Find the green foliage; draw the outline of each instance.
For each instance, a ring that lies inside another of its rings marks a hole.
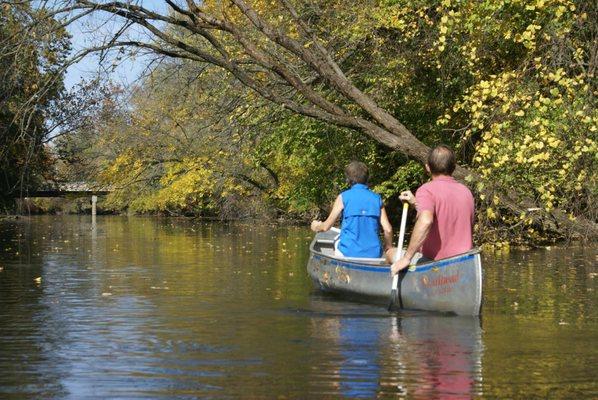
[[[292,213],[312,213],[321,208],[327,209],[339,192],[347,188],[344,173],[344,166],[353,160],[362,160],[369,165],[371,177],[370,181],[374,183],[385,180],[398,164],[397,156],[370,139],[364,137],[356,132],[327,125],[320,122],[291,115],[278,124],[269,127],[270,131],[265,134],[259,143],[257,157],[277,172],[279,184],[269,197],[279,208]]]
[[[420,184],[425,180],[425,171],[421,164],[411,160],[396,171],[397,172],[387,180],[375,186],[373,190],[381,194],[383,198],[387,201],[398,196],[402,191],[409,190],[415,191]]]
[[[0,7],[0,207],[11,205],[13,196],[27,193],[28,186],[32,185],[51,169],[52,160],[44,144],[48,131],[46,124],[56,101],[62,93],[62,66],[69,50],[68,37],[64,29],[53,19],[38,20],[40,15],[25,2],[13,5],[4,5]]]

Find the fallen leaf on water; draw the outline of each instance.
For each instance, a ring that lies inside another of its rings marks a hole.
[[[40,284],[42,280],[42,278],[40,277],[38,277],[33,280],[38,284]]]

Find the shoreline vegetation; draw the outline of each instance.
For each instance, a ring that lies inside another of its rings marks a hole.
[[[212,0],[180,6],[170,1],[165,9],[148,9],[150,2],[129,7],[124,3],[68,0],[64,9],[42,9],[26,2],[0,7],[0,69],[4,74],[0,84],[0,209],[14,210],[13,198],[32,192],[49,181],[80,182],[113,190],[99,205],[105,210],[143,214],[214,216],[222,220],[251,218],[308,220],[326,215],[336,194],[345,187],[342,167],[356,158],[370,167],[372,189],[382,195],[392,216],[397,214],[399,192],[415,189],[427,180],[422,165],[429,147],[443,142],[456,150],[459,165],[454,176],[471,187],[476,199],[476,236],[479,242],[500,246],[539,245],[574,239],[598,240],[598,91],[596,46],[598,3],[572,0],[494,1],[352,1],[336,3],[277,0],[273,2],[232,0],[227,6]],[[67,91],[64,86],[64,70],[86,54],[101,53],[104,72],[142,53],[149,66],[133,86],[123,87],[105,75]],[[126,32],[99,31],[89,37],[90,47],[74,53],[65,25],[80,18],[102,27],[106,18],[121,22]],[[129,29],[145,32],[139,40],[122,41]],[[42,211],[61,208],[47,200],[35,200]],[[70,200],[73,213],[86,209],[85,200]]]
[[[228,224],[233,223],[254,223],[266,225],[293,226],[303,226],[307,228],[312,219],[311,215],[291,215],[280,213],[271,213],[267,215],[249,215],[225,218],[217,215],[204,215],[189,213],[181,213],[160,211],[137,213],[125,210],[104,209],[101,202],[105,199],[100,198],[97,209],[97,216],[125,216],[163,218],[176,220],[180,219],[188,221],[209,222]],[[91,206],[89,201],[85,198],[66,199],[62,198],[50,198],[48,199],[30,199],[27,204],[21,204],[19,213],[0,215],[0,220],[14,220],[30,216],[53,215],[59,216],[64,215],[86,215],[91,217]],[[534,248],[543,248],[549,250],[554,246],[567,245],[574,243],[584,246],[592,246],[598,243],[595,239],[584,237],[571,237],[559,240],[549,239],[542,241],[531,242],[487,241],[478,232],[474,232],[474,243],[483,250],[498,253],[508,253],[511,249],[518,250],[528,250]],[[389,217],[394,227],[398,226],[400,217],[398,212],[390,213]],[[414,223],[415,214],[413,210],[409,215],[409,222],[407,230],[409,235]],[[398,236],[398,231],[394,231],[394,236]]]

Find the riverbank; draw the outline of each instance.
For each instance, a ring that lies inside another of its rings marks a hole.
[[[187,218],[194,220],[227,222],[238,221],[263,221],[269,223],[279,223],[293,225],[309,224],[317,215],[313,213],[297,213],[285,212],[274,207],[250,207],[246,210],[236,210],[235,212],[223,210],[219,212],[206,210],[190,210],[132,211],[127,208],[123,209],[106,203],[105,198],[99,195],[96,210],[98,215],[134,215],[164,217]],[[92,211],[91,199],[86,197],[78,197],[72,198],[66,197],[64,198],[27,198],[18,200],[10,214],[15,215],[90,215]]]
[[[103,196],[99,196],[97,204],[97,215],[133,215],[178,218],[186,218],[192,220],[223,222],[250,221],[269,224],[307,226],[314,219],[326,218],[326,211],[294,213],[263,204],[258,207],[249,200],[242,206],[246,208],[236,207],[233,211],[230,207],[210,210],[163,210],[133,211],[116,207]],[[525,249],[540,248],[557,244],[567,244],[572,242],[587,243],[598,243],[598,237],[583,237],[579,235],[570,235],[564,234],[559,237],[552,235],[544,235],[539,231],[530,228],[527,233],[521,233],[509,235],[503,232],[504,229],[476,224],[474,231],[474,241],[485,250],[509,252],[511,248]],[[18,200],[13,215],[90,215],[92,211],[91,198],[83,197],[63,198],[29,198]],[[396,228],[400,223],[400,212],[392,212],[395,207],[391,204],[386,207],[392,225]],[[415,222],[416,213],[412,210],[408,215],[408,232]],[[476,221],[483,219],[482,211],[478,210]],[[236,202],[237,206],[242,203]]]

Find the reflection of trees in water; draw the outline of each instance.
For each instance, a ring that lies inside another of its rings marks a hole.
[[[595,247],[582,247],[573,245],[569,247],[554,247],[539,251],[513,251],[509,254],[486,254],[484,258],[485,271],[484,300],[484,309],[487,314],[507,314],[532,315],[557,322],[598,317],[598,296],[588,296],[588,293],[593,291],[593,280],[589,275],[596,270],[597,251]]]
[[[482,364],[482,339],[479,319],[422,314],[391,316],[379,313],[375,308],[367,309],[371,314],[347,303],[332,303],[321,305],[326,312],[312,319],[313,335],[329,343],[325,355],[330,358],[327,378],[334,378],[327,388],[344,397],[353,398],[373,398],[383,396],[403,395],[415,398],[433,398],[437,397],[468,398],[481,395]],[[315,386],[322,385],[323,371],[313,371]],[[313,300],[320,308],[319,300]]]
[[[594,373],[596,354],[596,334],[595,323],[598,319],[598,298],[595,294],[596,280],[589,275],[596,270],[596,246],[580,246],[573,243],[566,247],[555,247],[531,251],[512,251],[508,254],[485,254],[484,305],[484,363],[486,371],[484,378],[484,394],[491,398],[521,398],[533,396],[539,398],[591,398],[598,389]]]

